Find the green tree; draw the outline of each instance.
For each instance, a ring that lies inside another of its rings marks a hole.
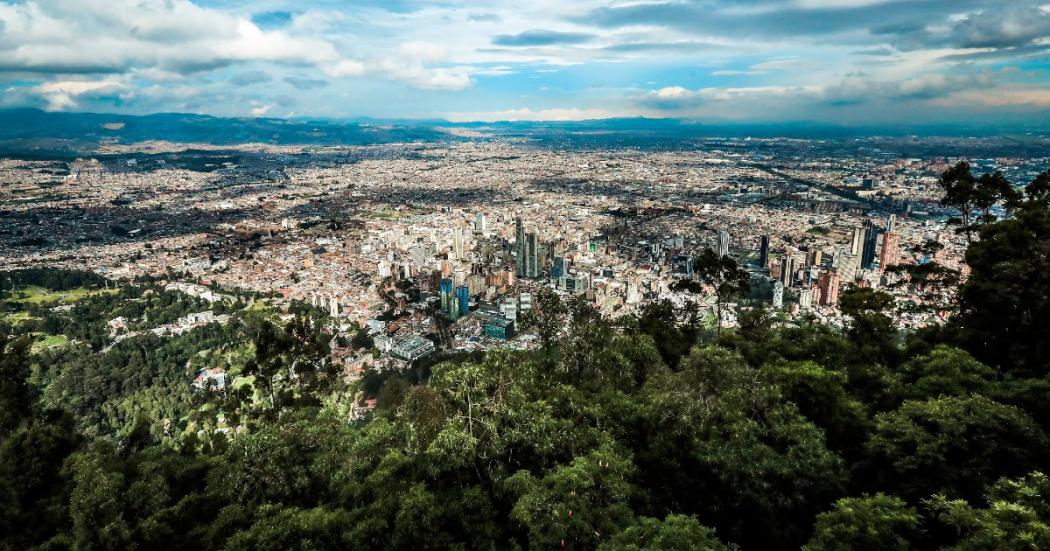
[[[257,393],[261,395],[266,406],[265,411],[271,416],[279,416],[285,408],[298,402],[315,403],[318,390],[334,381],[335,374],[332,362],[328,356],[330,335],[326,333],[322,320],[296,315],[282,330],[264,319],[253,328],[252,341],[255,353],[253,358],[244,366],[244,373],[253,377],[252,381]]]
[[[73,524],[74,548],[86,550],[122,550],[127,548],[131,537],[131,531],[125,518],[124,503],[125,477],[117,468],[120,462],[112,455],[103,451],[84,451],[72,456],[68,467],[71,471],[73,486],[70,498],[69,509]]]
[[[0,533],[5,534],[4,543],[0,543],[0,549],[27,549],[44,542],[60,530],[68,530],[68,487],[62,473],[62,466],[67,457],[77,449],[80,439],[74,430],[74,421],[68,413],[52,410],[44,413],[0,442]]]
[[[730,303],[734,300],[746,296],[750,288],[750,274],[733,259],[727,256],[719,257],[717,253],[708,248],[695,259],[693,269],[696,280],[682,280],[676,287],[698,294],[703,293],[703,286],[708,286],[714,289],[716,328],[717,337],[721,337],[722,320]]]
[[[977,498],[983,487],[1001,476],[1014,476],[1028,472],[1047,459],[1048,438],[1027,414],[1015,407],[1003,405],[981,396],[962,397],[945,396],[924,401],[906,401],[898,410],[877,415],[875,431],[866,447],[871,470],[868,482],[876,489],[893,492],[909,499],[919,499],[938,492],[964,498]]]
[[[900,366],[907,383],[903,387],[908,397],[916,399],[933,398],[943,395],[966,396],[973,394],[986,394],[995,382],[995,371],[979,362],[963,350],[943,345],[939,345],[927,354],[913,358]]]
[[[559,335],[563,330],[565,326],[567,310],[565,305],[557,294],[549,288],[542,287],[537,291],[530,319],[535,326],[541,342],[541,346],[548,362],[552,361],[555,346]]]
[[[975,178],[967,161],[961,161],[943,173],[940,184],[945,193],[940,202],[946,206],[955,208],[960,212],[961,222],[960,231],[966,234],[968,241],[973,242],[973,232],[982,225],[994,222],[995,218],[990,212],[995,205],[1002,203],[1008,208],[1015,208],[1020,200],[1020,196],[1000,172],[982,174],[979,178]]]
[[[592,548],[633,521],[633,514],[628,502],[635,489],[629,481],[635,468],[631,461],[608,444],[588,454],[574,458],[570,463],[557,467],[539,478],[528,471],[520,471],[506,480],[505,487],[517,498],[510,517],[528,529],[530,546],[540,548],[572,547],[577,548]]]
[[[306,509],[276,505],[268,505],[261,509],[257,520],[248,529],[235,533],[224,548],[231,551],[282,551],[292,549],[344,549],[352,547],[347,533],[353,522],[346,511],[320,508]]]
[[[921,518],[915,508],[908,506],[901,498],[880,494],[855,498],[843,498],[836,501],[833,509],[817,516],[813,535],[803,549],[807,551],[848,551],[860,549],[872,551],[904,551],[912,548],[921,531]]]
[[[871,428],[863,404],[849,395],[847,388],[847,374],[843,371],[826,369],[813,362],[793,362],[781,361],[763,366],[761,372],[767,379],[779,387],[785,399],[795,403],[805,417],[824,430],[829,446],[851,459],[857,458]]]
[[[984,363],[1001,371],[1026,376],[1047,374],[1050,363],[1050,339],[1046,338],[1045,320],[1050,318],[1050,237],[1050,212],[1043,203],[1022,207],[1013,218],[982,227],[979,233],[980,239],[968,246],[965,259],[971,270],[970,276],[960,290],[960,309],[952,324],[965,347]]]
[[[796,406],[783,400],[777,387],[763,380],[758,371],[746,365],[738,355],[716,347],[696,348],[683,360],[681,371],[656,377],[645,386],[647,435],[636,455],[643,487],[649,489],[654,510],[698,515],[728,539],[746,547],[775,548],[801,545],[808,530],[808,521],[840,492],[845,480],[844,464],[839,456],[826,448],[823,431],[800,414]],[[797,519],[807,519],[804,527]]]
[[[1009,550],[1040,550],[1050,548],[1050,503],[1046,500],[1050,492],[1050,479],[1041,472],[1034,472],[1016,479],[1002,479],[989,488],[985,497],[986,507],[980,509],[961,499],[950,499],[942,495],[935,496],[925,502],[933,517],[947,528],[946,534],[953,536],[955,541],[942,548],[961,551],[994,549]]]
[[[695,517],[682,515],[670,514],[663,520],[646,517],[639,518],[637,523],[627,528],[599,547],[601,551],[726,551],[732,549],[718,540],[713,529],[703,526]]]
[[[31,414],[31,407],[33,399],[28,382],[29,372],[28,352],[32,341],[26,337],[16,338],[9,340],[7,334],[0,332],[0,439],[14,431],[23,420]]]

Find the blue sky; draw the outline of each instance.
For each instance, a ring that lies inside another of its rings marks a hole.
[[[431,118],[456,120],[561,120],[623,116],[678,117],[714,122],[811,121],[842,124],[1050,122],[1050,0],[549,0],[469,2],[458,0],[260,0],[0,0],[0,107],[30,106],[53,110],[141,113],[178,111],[228,116]]]

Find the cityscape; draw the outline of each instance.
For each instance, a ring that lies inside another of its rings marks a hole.
[[[442,335],[435,348],[465,350],[536,344],[527,331],[515,334],[515,324],[541,286],[565,295],[581,294],[607,318],[636,314],[649,302],[669,300],[679,309],[692,300],[714,317],[712,294],[696,297],[674,284],[692,276],[693,259],[706,249],[736,259],[756,280],[748,300],[763,303],[795,321],[805,315],[840,327],[839,291],[854,285],[889,291],[901,305],[920,306],[930,298],[889,267],[933,263],[965,273],[965,238],[947,225],[951,211],[940,204],[939,175],[960,158],[903,158],[888,150],[838,159],[818,142],[711,139],[691,152],[619,150],[555,151],[500,141],[320,148],[256,147],[195,153],[204,169],[140,163],[129,152],[67,161],[7,160],[4,167],[6,211],[0,266],[6,270],[44,265],[94,271],[114,279],[170,275],[172,283],[252,291],[274,297],[279,305],[298,300],[324,310],[343,333],[366,327],[376,336],[396,338]],[[1050,157],[979,159],[982,170],[1000,170],[1016,181],[1029,180],[1050,165]],[[947,310],[900,308],[893,313],[897,325],[913,328],[944,319]],[[929,241],[941,245],[936,251],[925,250]],[[724,324],[734,326],[732,307]],[[772,154],[791,150],[790,158]]]
[[[1036,1],[729,0],[537,2],[328,2],[0,0],[0,480],[0,551],[23,549],[806,549],[1050,549],[1050,331],[1050,5]]]

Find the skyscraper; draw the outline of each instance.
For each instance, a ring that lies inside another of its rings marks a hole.
[[[835,306],[838,301],[840,282],[840,278],[838,274],[834,272],[826,271],[819,276],[817,285],[820,292],[820,304],[826,306]]]
[[[453,228],[453,251],[455,254],[457,259],[463,259],[464,255],[464,241],[463,230],[460,226]]]
[[[559,278],[565,273],[565,261],[564,257],[560,256],[554,256],[553,263],[550,275],[551,279],[557,280]]]
[[[458,313],[461,315],[466,315],[469,311],[469,288],[465,286],[460,286],[455,289],[455,295],[458,302]]]
[[[534,279],[539,278],[541,274],[541,267],[540,263],[538,237],[534,231],[527,234],[525,241],[525,276]]]
[[[769,237],[768,235],[760,235],[759,260],[759,266],[764,269],[768,263]]]
[[[851,283],[855,281],[860,270],[860,258],[858,255],[848,254],[843,254],[838,264],[837,269],[842,282]]]
[[[861,267],[865,269],[870,269],[874,263],[878,241],[879,230],[871,220],[866,220],[864,228],[864,236],[862,253],[861,258]]]
[[[795,260],[792,254],[792,251],[787,251],[781,262],[781,266],[780,281],[784,287],[789,287],[792,285],[794,278],[795,264]]]
[[[855,227],[853,230],[850,248],[850,255],[860,256],[863,248],[864,236],[864,229],[861,227]]]
[[[515,222],[516,226],[515,257],[515,272],[518,277],[524,277],[526,273],[525,252],[525,235],[524,224],[521,218],[517,217]]]
[[[729,244],[730,238],[728,232],[725,230],[719,230],[717,236],[717,251],[719,258],[724,257],[729,255]]]
[[[440,280],[439,287],[440,293],[441,306],[443,309],[448,308],[453,290],[453,279],[445,278]]]
[[[887,231],[883,236],[882,247],[879,258],[880,268],[883,270],[898,263],[900,254],[899,251],[900,239],[898,234],[893,231]]]

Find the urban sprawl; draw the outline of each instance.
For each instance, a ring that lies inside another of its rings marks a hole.
[[[914,158],[870,148],[844,156],[815,141],[722,139],[675,151],[543,149],[509,141],[426,143],[357,147],[293,147],[250,145],[227,148],[150,143],[102,150],[95,157],[72,160],[0,159],[0,269],[48,266],[96,271],[114,280],[144,275],[163,277],[171,287],[213,302],[234,289],[259,293],[278,306],[300,301],[324,311],[343,335],[369,331],[382,357],[363,351],[339,359],[356,374],[366,362],[396,369],[436,351],[535,346],[538,338],[520,323],[541,288],[584,298],[609,318],[632,314],[654,301],[669,300],[680,310],[693,301],[712,323],[720,310],[722,327],[735,325],[737,308],[715,309],[714,292],[690,293],[675,283],[694,277],[694,260],[707,249],[736,260],[753,278],[748,304],[765,304],[787,322],[808,317],[839,326],[838,294],[851,285],[884,289],[897,299],[896,321],[903,327],[918,327],[946,314],[934,308],[907,308],[932,299],[892,266],[936,263],[965,274],[965,238],[946,223],[952,213],[940,206],[939,175],[959,157]],[[979,171],[1002,170],[1013,182],[1025,182],[1047,166],[1048,159],[969,158]],[[215,320],[205,315],[186,320],[189,324]]]

